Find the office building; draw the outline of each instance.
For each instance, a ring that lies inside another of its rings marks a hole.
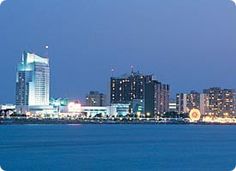
[[[138,113],[138,114],[142,113],[147,117],[154,117],[163,114],[168,111],[169,107],[169,85],[163,84],[157,80],[153,80],[152,75],[144,75],[137,72],[132,71],[130,75],[125,75],[121,77],[112,77],[111,80],[110,91],[111,89],[110,98],[110,104],[130,104],[131,107],[130,112],[134,114]]]
[[[97,91],[90,91],[88,95],[86,97],[86,106],[106,106],[106,96],[104,94]]]
[[[28,52],[24,52],[22,56],[22,61],[18,64],[17,68],[16,85],[16,105],[19,106],[48,106],[49,104],[50,84],[50,76],[49,59],[45,57],[41,57],[33,53]]]
[[[122,103],[127,104],[125,103],[130,103],[135,99],[144,99],[144,93],[145,85],[147,82],[152,80],[152,75],[145,75],[141,74],[138,72],[133,72],[129,75],[125,75],[121,77],[112,77],[111,79],[110,92],[111,90],[110,97],[110,102],[111,104]]]
[[[151,82],[146,83],[145,90],[145,97],[144,99],[145,105],[144,107],[146,116],[154,117],[157,116],[161,116],[169,110],[169,92],[170,90],[169,85],[165,84],[163,84],[160,82],[155,80],[149,81]]]

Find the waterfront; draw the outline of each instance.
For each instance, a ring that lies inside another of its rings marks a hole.
[[[188,125],[128,125],[84,124],[82,125],[4,125],[0,126],[0,164],[5,171],[18,170],[111,170],[109,169],[118,170],[232,170],[236,163],[236,148],[235,144],[236,140],[235,134],[236,130],[235,126]]]

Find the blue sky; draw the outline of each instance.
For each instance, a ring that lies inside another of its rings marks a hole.
[[[0,103],[14,102],[15,96],[16,63],[20,61],[22,50],[29,50],[41,55],[45,54],[44,45],[50,45],[49,53],[51,65],[51,96],[60,97],[83,98],[89,90],[97,90],[107,93],[111,68],[115,68],[115,75],[120,75],[130,71],[130,66],[134,65],[135,69],[146,74],[153,74],[161,81],[170,84],[172,93],[193,90],[200,90],[213,86],[219,86],[229,88],[236,88],[236,6],[229,0],[111,0],[7,0],[0,7],[0,57],[1,61],[0,74],[1,79],[0,90]]]

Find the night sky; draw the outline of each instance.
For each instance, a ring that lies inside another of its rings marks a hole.
[[[0,57],[1,61],[0,72],[1,81],[0,88],[0,103],[15,103],[15,88],[16,66],[20,60],[23,50],[28,50],[41,55],[46,55],[45,45],[49,45],[49,53],[51,65],[51,97],[83,98],[89,90],[98,90],[107,94],[112,67],[116,70],[113,74],[118,76],[131,71],[130,66],[134,65],[135,69],[145,74],[154,74],[158,80],[171,85],[172,96],[178,92],[194,90],[200,91],[204,88],[219,86],[226,88],[236,88],[236,6],[229,0],[6,0],[0,7]]]

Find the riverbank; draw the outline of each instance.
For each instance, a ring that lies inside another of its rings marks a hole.
[[[171,124],[190,125],[236,125],[236,123],[224,123],[204,122],[188,122],[185,120],[165,120],[167,121],[151,119],[150,120],[144,119],[146,120],[135,119],[129,120],[131,119],[122,119],[124,120],[116,119],[69,119],[49,119],[23,118],[3,118],[1,119],[0,120],[0,125],[15,125],[34,124]]]

